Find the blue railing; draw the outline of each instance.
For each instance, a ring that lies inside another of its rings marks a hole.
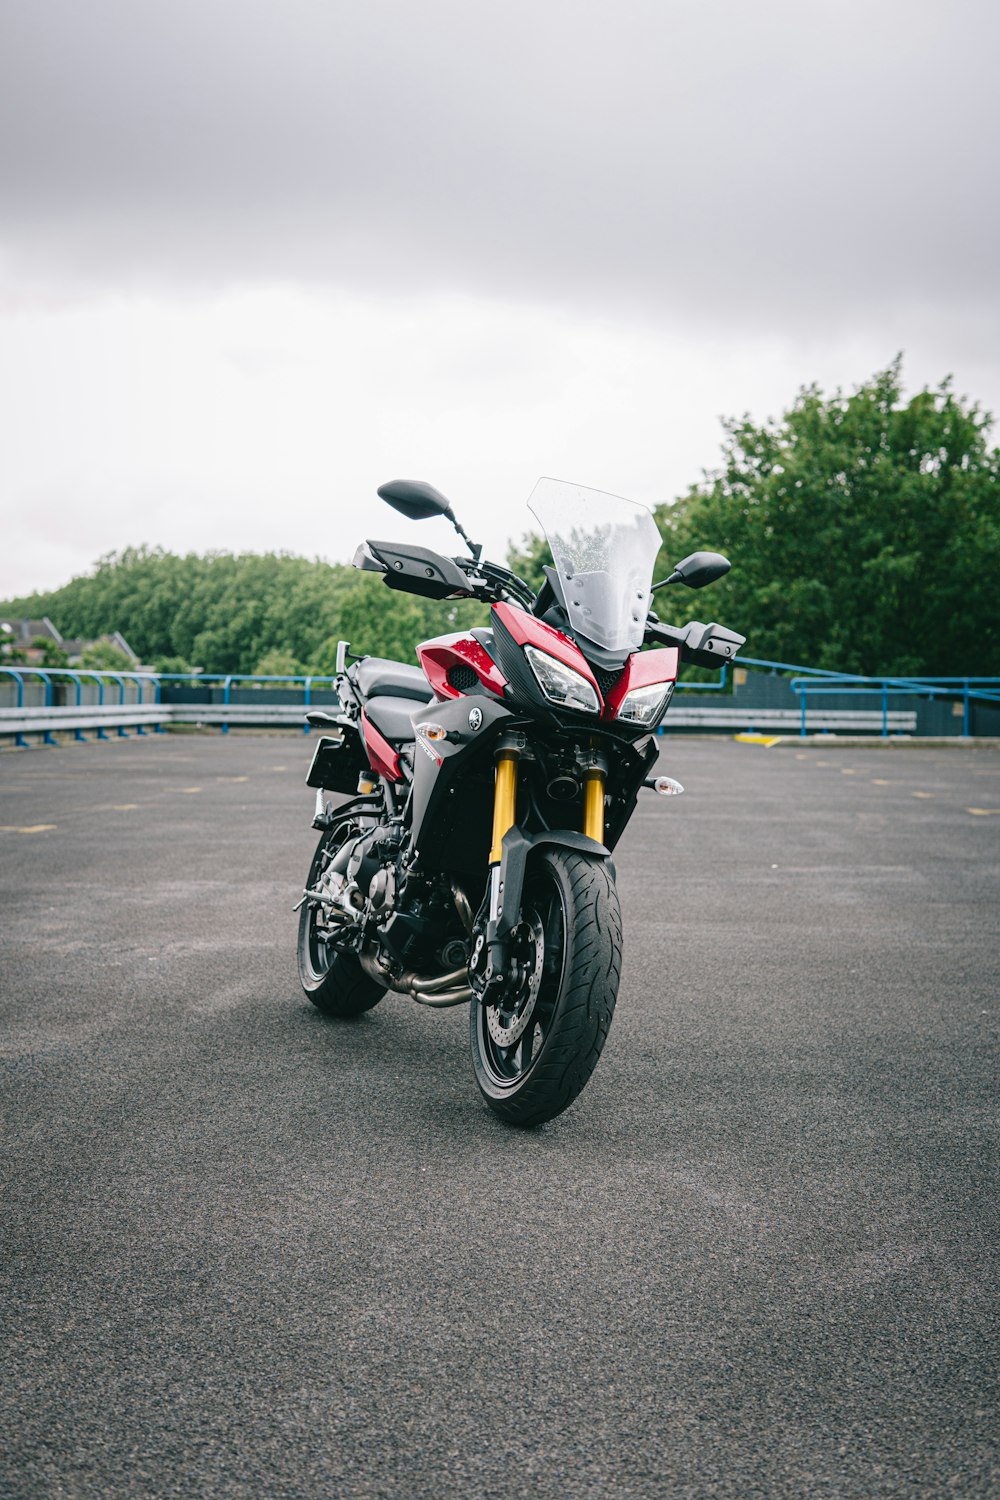
[[[678,682],[677,691],[721,692],[728,686],[728,666],[750,667],[788,676],[788,686],[799,700],[799,733],[807,735],[810,703],[821,697],[839,695],[876,699],[881,709],[881,736],[888,737],[892,705],[897,698],[951,699],[962,704],[962,735],[969,737],[973,707],[976,702],[1000,705],[1000,677],[949,677],[894,675],[870,677],[739,655],[734,663],[723,663],[714,682]],[[221,708],[232,705],[234,688],[244,685],[301,689],[303,709],[311,707],[314,690],[332,691],[336,678],[330,674],[162,673],[16,665],[0,665],[0,672],[16,685],[17,708],[25,707],[25,678],[44,684],[44,707],[54,707],[54,685],[62,680],[73,684],[76,707],[82,707],[84,688],[96,689],[97,706],[126,707],[127,683],[133,686],[138,704],[162,704],[164,685],[221,688]],[[96,727],[97,738],[108,739],[108,730]],[[43,731],[44,743],[54,744],[51,731]],[[123,738],[130,732],[121,724],[114,731]],[[148,733],[141,723],[132,726],[140,736]],[[228,734],[229,724],[223,716],[221,731]],[[85,738],[80,728],[73,730],[77,739]],[[25,743],[21,734],[16,742]]]
[[[889,697],[901,695],[928,698],[950,698],[962,701],[963,736],[968,737],[971,726],[971,706],[973,701],[1000,703],[1000,678],[992,677],[865,678],[847,674],[832,674],[820,684],[808,677],[797,677],[790,682],[790,687],[801,698],[800,735],[807,735],[808,696],[839,694],[854,696],[877,696],[880,701],[882,716],[881,736],[888,736]]]
[[[732,665],[763,669],[773,674],[792,674],[788,685],[799,699],[800,736],[808,735],[809,698],[839,695],[877,698],[881,713],[881,736],[889,735],[890,697],[901,696],[931,699],[951,699],[962,704],[962,735],[968,738],[971,728],[971,710],[975,702],[1000,703],[1000,677],[895,675],[870,677],[772,660],[752,658],[740,654]],[[678,682],[677,691],[710,690],[721,691],[726,686],[728,662],[720,667],[717,680],[710,683]]]
[[[996,677],[908,675],[866,676],[746,657],[741,654],[735,664],[794,674],[788,686],[800,699],[800,735],[807,735],[808,704],[810,696],[841,695],[878,698],[882,716],[881,737],[887,737],[889,732],[890,696],[922,697],[927,699],[948,698],[962,702],[963,736],[968,737],[971,726],[971,705],[976,701],[1000,703],[1000,678]]]
[[[222,706],[230,706],[233,683],[249,683],[255,686],[262,684],[303,685],[303,707],[307,709],[311,706],[313,687],[319,684],[329,684],[332,689],[337,676],[324,674],[292,675],[216,674],[204,674],[159,673],[149,675],[156,680],[156,702],[162,702],[161,683],[166,682],[188,683],[193,686],[221,683],[223,691]],[[227,734],[230,726],[224,722],[221,727],[221,733]],[[303,731],[308,734],[310,727],[306,724]]]
[[[53,678],[66,678],[74,683],[76,707],[82,706],[83,678],[93,680],[97,686],[99,707],[105,705],[105,683],[116,683],[119,691],[118,702],[121,707],[125,704],[125,678],[135,683],[139,702],[143,703],[143,683],[150,680],[153,675],[130,671],[108,671],[77,668],[45,668],[20,664],[16,667],[6,665],[0,666],[0,672],[14,680],[17,688],[17,707],[24,707],[24,677],[28,676],[43,680],[45,690],[44,707],[53,708]],[[54,744],[51,732],[47,730],[43,732],[43,743]],[[96,730],[98,738],[108,738],[106,730],[100,727]],[[84,736],[80,728],[74,731],[76,740],[82,740]],[[23,735],[17,734],[16,741],[20,746],[26,744]],[[117,734],[124,737],[126,733],[125,727],[118,727]],[[145,729],[138,724],[136,733],[145,734]]]
[[[54,679],[73,683],[75,690],[75,706],[83,707],[83,690],[86,685],[97,685],[96,706],[126,706],[126,682],[133,684],[138,704],[162,704],[164,683],[181,686],[221,688],[221,707],[231,706],[233,689],[241,685],[301,688],[303,709],[312,705],[314,691],[334,685],[336,676],[329,674],[303,674],[263,675],[232,673],[167,673],[19,665],[0,665],[0,672],[16,685],[16,707],[25,708],[25,678],[33,679],[44,684],[43,708],[54,708]],[[44,730],[43,743],[53,744],[52,731]],[[109,738],[106,728],[98,727],[95,732],[100,739]],[[116,731],[119,737],[128,737],[129,730],[120,724]],[[145,735],[148,731],[138,722],[134,727],[137,734]],[[78,728],[73,731],[77,740],[85,739],[83,731]],[[222,734],[229,733],[229,724],[224,720],[221,725]],[[16,743],[25,745],[24,735],[17,734]],[[117,688],[117,699],[106,696]],[[155,725],[156,732],[162,732],[162,726]]]

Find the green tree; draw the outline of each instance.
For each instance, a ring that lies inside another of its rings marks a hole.
[[[32,648],[41,653],[40,665],[44,668],[58,669],[69,665],[69,657],[65,650],[50,636],[38,636],[32,642]]]
[[[80,666],[94,670],[123,671],[134,670],[135,664],[125,652],[110,642],[98,640],[86,648],[81,655]]]
[[[848,396],[824,397],[816,387],[807,387],[780,421],[756,425],[747,418],[725,423],[724,465],[675,505],[656,512],[671,562],[696,547],[717,548],[731,558],[734,570],[711,591],[711,614],[748,635],[748,654],[858,673],[994,674],[1000,665],[995,581],[1000,563],[1000,454],[986,443],[991,419],[974,404],[954,395],[948,382],[902,401],[900,359]],[[656,595],[674,619],[690,611],[691,598],[680,587]]]
[[[663,578],[684,554],[702,547],[723,550],[733,561],[732,573],[698,600],[680,586],[656,594],[656,611],[673,623],[706,613],[747,634],[750,655],[846,670],[991,675],[1000,671],[1000,643],[994,597],[1000,562],[1000,454],[988,445],[989,417],[945,384],[903,400],[899,360],[847,397],[807,387],[780,420],[757,425],[748,418],[726,423],[722,465],[676,503],[656,511],[664,543],[655,576]],[[174,554],[141,546],[110,555],[60,589],[7,603],[10,616],[52,619],[64,636],[92,638],[120,630],[144,661],[197,663],[207,672],[251,673],[264,661],[294,662],[310,672],[333,672],[337,639],[347,638],[355,651],[413,661],[417,641],[484,622],[487,610],[471,602],[436,602],[388,590],[376,576],[287,554]],[[509,551],[510,566],[537,588],[550,553],[543,537],[528,535]]]
[[[268,676],[295,676],[304,675],[307,669],[298,661],[290,651],[280,648],[272,648],[261,657],[254,669],[255,675]]]
[[[182,657],[160,656],[155,658],[153,663],[155,670],[162,673],[179,674],[190,674],[196,669]]]
[[[533,533],[524,534],[519,543],[510,547],[507,556],[507,566],[536,591],[540,590],[545,580],[543,566],[554,564],[548,542],[544,536]]]
[[[485,608],[465,601],[429,601],[387,589],[377,576],[362,574],[352,568],[280,554],[217,554],[177,556],[158,549],[133,548],[102,558],[91,572],[52,592],[12,603],[11,614],[48,615],[65,635],[91,638],[120,629],[142,658],[166,670],[184,670],[195,662],[207,672],[253,673],[267,660],[303,671],[332,672],[338,638],[349,638],[356,651],[415,661],[414,647],[419,640],[484,621]]]

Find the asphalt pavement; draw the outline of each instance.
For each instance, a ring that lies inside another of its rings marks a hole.
[[[996,1032],[1000,755],[992,748],[779,747],[686,739],[667,746],[660,766],[687,785],[684,798],[646,798],[617,853],[627,949],[618,1011],[596,1075],[571,1111],[537,1132],[517,1132],[488,1113],[473,1084],[465,1010],[432,1013],[394,996],[354,1023],[326,1021],[305,1001],[295,978],[293,913],[314,839],[304,737],[162,736],[0,754],[0,964],[4,1126],[1,1290],[0,1496],[452,1497],[975,1496],[996,1494]]]

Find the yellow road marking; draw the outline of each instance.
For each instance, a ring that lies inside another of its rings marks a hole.
[[[197,786],[192,787],[188,787],[180,789],[181,792],[185,794],[195,794],[200,793],[203,789]]]
[[[29,834],[34,834],[55,829],[57,825],[48,824],[22,826],[12,825],[0,825],[0,832],[11,832]]]
[[[110,805],[108,810],[123,811],[134,810],[138,809],[139,804],[130,803],[128,804],[124,804]]]
[[[278,772],[284,772],[288,769],[286,765],[276,765],[269,768],[271,771]]]
[[[985,808],[978,808],[970,807],[966,809],[971,815],[978,816],[1000,815],[1000,808],[993,809]]]
[[[228,782],[247,782],[250,778],[246,775],[240,775],[238,776],[221,776],[216,779]]]
[[[746,733],[740,733],[734,736],[736,742],[762,745],[769,749],[779,742],[780,737]]]
[[[848,775],[858,774],[857,768],[845,768],[841,767],[841,774]]]
[[[914,791],[910,794],[916,798],[927,799],[932,798],[935,794],[930,792],[922,791]]]
[[[895,784],[891,781],[886,779],[872,778],[872,784],[874,785],[885,786]]]

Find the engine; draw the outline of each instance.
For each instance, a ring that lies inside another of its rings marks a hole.
[[[400,970],[431,972],[442,969],[451,970],[467,964],[471,911],[467,899],[442,876],[424,873],[403,846],[403,829],[398,825],[380,825],[346,842],[332,860],[322,879],[323,889],[337,909],[354,918],[349,927],[357,934],[359,952],[375,953],[383,979]]]

